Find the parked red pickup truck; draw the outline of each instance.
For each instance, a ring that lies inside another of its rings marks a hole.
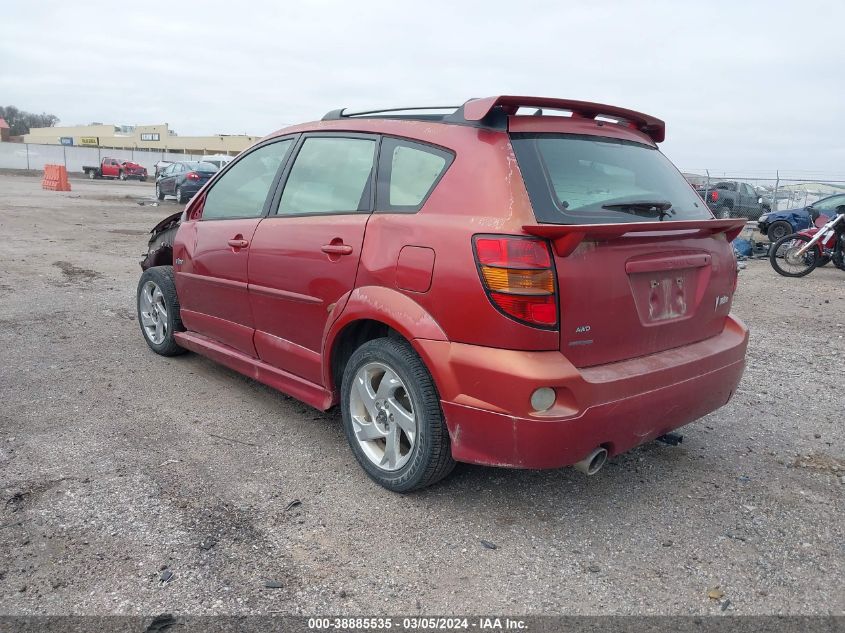
[[[143,182],[147,177],[147,170],[143,166],[131,161],[124,161],[116,158],[104,157],[99,166],[83,166],[83,171],[88,175],[89,179],[102,178],[110,178],[124,180],[131,178],[136,178]]]

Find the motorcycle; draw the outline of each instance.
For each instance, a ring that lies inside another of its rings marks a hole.
[[[801,277],[807,275],[818,266],[823,266],[832,261],[837,268],[845,271],[845,204],[836,208],[836,213],[831,219],[821,214],[815,221],[815,227],[785,236],[770,246],[769,256],[770,262],[775,271],[784,276],[791,277]]]

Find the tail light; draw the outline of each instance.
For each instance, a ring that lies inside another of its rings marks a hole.
[[[553,329],[558,324],[558,305],[554,271],[548,244],[541,239],[510,236],[475,236],[474,241],[474,251],[482,283],[489,298],[496,308],[508,317],[532,326]]]
[[[712,202],[717,202],[719,198],[719,195],[717,190],[712,190],[710,193],[710,197]]]
[[[186,175],[186,179],[190,180],[195,181],[200,179],[200,175],[198,173],[194,172],[190,172]]]

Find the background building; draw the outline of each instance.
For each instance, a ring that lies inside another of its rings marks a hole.
[[[24,143],[48,145],[57,145],[125,149],[143,149],[161,152],[176,152],[188,154],[236,154],[250,146],[262,137],[239,135],[179,136],[165,124],[154,125],[120,126],[109,124],[95,124],[80,126],[70,126],[33,128],[23,138]]]

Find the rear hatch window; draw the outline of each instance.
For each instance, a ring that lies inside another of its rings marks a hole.
[[[192,163],[188,163],[189,167],[193,170],[199,172],[214,173],[218,171],[218,167],[212,163],[206,162],[196,162]]]
[[[671,162],[655,147],[631,141],[583,135],[533,134],[511,134],[512,145],[538,222],[556,224],[587,224],[695,220],[713,218],[706,206]]]
[[[601,138],[566,135],[514,135],[513,143],[538,222],[546,225],[599,224],[649,222],[655,228],[608,239],[585,240],[576,250],[564,257],[555,252],[561,338],[560,349],[576,367],[589,367],[640,357],[700,341],[721,333],[730,308],[736,264],[725,236],[674,229],[661,230],[661,220],[715,222],[699,196],[661,153],[649,145]]]

